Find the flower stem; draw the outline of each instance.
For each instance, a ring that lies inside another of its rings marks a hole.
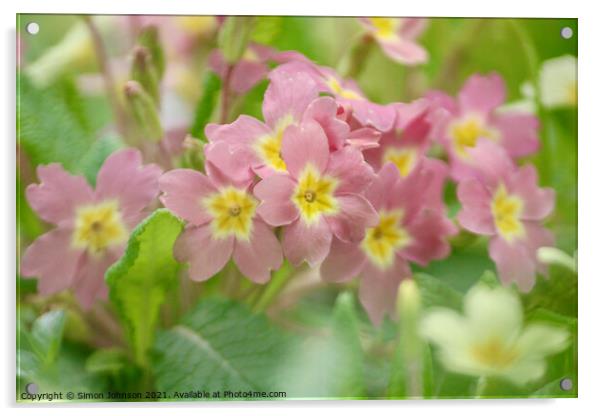
[[[220,124],[224,124],[228,122],[230,106],[230,86],[229,86],[234,66],[233,64],[228,64],[222,83],[221,98],[220,115],[219,120]]]
[[[374,43],[373,38],[367,34],[363,34],[356,37],[344,55],[342,56],[338,66],[338,71],[344,78],[357,78],[363,70],[365,66],[365,63]]]
[[[287,261],[285,261],[281,268],[274,273],[270,282],[265,287],[264,291],[259,296],[253,307],[254,312],[264,312],[276,296],[285,286],[288,282],[290,276],[294,270],[291,264]]]
[[[108,57],[100,32],[90,16],[83,16],[83,19],[89,30],[92,38],[96,55],[103,77],[108,97],[109,98],[114,115],[117,128],[119,132],[124,139],[128,139],[128,131],[126,121],[126,117],[120,100],[117,91],[115,80],[110,66]]]

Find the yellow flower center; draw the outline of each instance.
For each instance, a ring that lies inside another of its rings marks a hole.
[[[338,95],[346,99],[355,100],[361,100],[362,98],[358,93],[353,90],[349,89],[343,87],[337,79],[331,76],[326,80],[328,87],[332,90],[334,94]]]
[[[452,138],[454,150],[460,157],[465,159],[469,157],[467,150],[476,146],[478,139],[485,138],[495,141],[499,140],[497,131],[489,128],[481,118],[477,116],[469,116],[462,120],[457,120],[450,125],[449,133]]]
[[[383,163],[392,162],[398,169],[399,173],[402,177],[406,177],[412,170],[415,166],[418,159],[417,157],[418,153],[416,149],[412,148],[402,148],[404,149],[389,147],[385,152],[383,156]]]
[[[370,21],[376,29],[374,35],[377,37],[384,39],[390,39],[396,36],[396,32],[399,26],[400,22],[397,18],[373,17],[369,19]]]
[[[73,246],[80,249],[85,249],[90,253],[96,255],[101,254],[106,248],[124,243],[129,235],[123,222],[117,201],[107,201],[99,204],[89,205],[79,207],[76,211],[75,227],[72,240]]]
[[[259,138],[254,147],[257,153],[266,165],[277,171],[286,171],[286,165],[281,156],[281,149],[283,134],[286,128],[294,123],[294,120],[292,116],[288,115],[279,120],[273,133]]]
[[[333,194],[338,184],[336,179],[328,176],[321,176],[315,167],[308,163],[299,176],[298,183],[292,197],[292,200],[300,211],[301,217],[307,225],[314,223],[323,215],[331,215],[337,213],[339,209],[337,201]]]
[[[365,237],[361,244],[362,249],[372,262],[382,269],[386,269],[392,265],[394,261],[395,252],[411,243],[411,236],[401,225],[404,213],[400,210],[384,211],[379,213],[379,224],[375,227],[367,229]]]
[[[523,203],[521,199],[516,196],[508,194],[506,188],[503,184],[498,187],[491,203],[491,209],[496,227],[501,236],[508,242],[512,242],[515,238],[523,236],[525,231],[520,218],[523,207]]]
[[[245,191],[234,187],[227,187],[208,197],[203,200],[202,204],[212,216],[211,227],[215,238],[220,239],[233,236],[240,240],[249,241],[252,229],[252,219],[254,218],[257,202],[252,196]]]
[[[503,369],[508,367],[515,362],[519,354],[515,347],[507,346],[497,337],[493,337],[484,343],[472,346],[471,353],[475,360],[484,365],[494,369]]]

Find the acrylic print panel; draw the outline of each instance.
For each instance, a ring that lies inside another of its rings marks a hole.
[[[291,399],[401,399],[577,397],[576,115],[577,19],[372,18],[28,15],[18,15],[18,203],[17,402],[282,400]]]

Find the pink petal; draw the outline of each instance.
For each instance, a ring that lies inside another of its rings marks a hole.
[[[67,221],[73,221],[75,209],[79,206],[93,202],[94,195],[91,188],[83,177],[75,176],[69,174],[58,164],[51,164],[46,166],[38,166],[37,173],[41,184],[32,184],[27,187],[26,192],[27,199],[32,208],[43,220],[56,224]]]
[[[260,121],[252,117],[245,115],[240,115],[233,123],[221,125],[215,124],[208,124],[205,128],[205,133],[210,142],[225,141],[229,144],[235,146],[250,146],[259,138],[272,133],[270,128]]]
[[[366,197],[376,210],[379,210],[389,208],[388,203],[390,192],[400,179],[398,170],[393,163],[386,163],[378,173],[377,177],[366,191]]]
[[[384,41],[380,40],[379,42],[386,55],[397,62],[408,65],[414,65],[423,63],[428,60],[428,52],[423,47],[408,39],[396,38],[395,41]]]
[[[222,79],[224,78],[226,72],[227,66],[225,61],[223,55],[219,49],[214,49],[209,55],[207,61],[209,68],[214,72]]]
[[[451,114],[458,114],[459,110],[456,102],[454,98],[444,92],[436,90],[432,90],[425,93],[425,98],[431,102],[436,108],[438,107],[445,110]]]
[[[431,260],[439,260],[447,257],[451,250],[448,238],[457,233],[457,229],[451,221],[439,212],[429,209],[424,209],[412,223],[407,226],[408,231],[412,237],[412,243],[402,251],[402,256],[407,259],[425,267]]]
[[[470,77],[464,85],[458,96],[459,103],[464,112],[475,111],[481,113],[486,114],[492,111],[497,107],[504,103],[506,98],[506,91],[503,79],[497,73],[493,73],[485,76],[477,74]]]
[[[303,113],[311,102],[318,97],[318,87],[312,76],[303,71],[287,72],[272,71],[269,77],[271,82],[264,95],[263,108],[264,121],[273,128],[285,117],[292,116],[295,121],[301,120]]]
[[[320,97],[310,103],[303,116],[303,120],[313,120],[319,123],[328,139],[330,149],[336,150],[342,147],[345,143],[345,141],[349,135],[349,125],[345,122],[337,118],[338,107],[334,99],[330,97]]]
[[[366,310],[371,320],[374,325],[379,325],[386,314],[394,315],[399,284],[403,278],[411,276],[411,271],[407,263],[398,258],[388,270],[384,271],[366,262],[360,282],[359,295],[360,302]]]
[[[255,156],[250,153],[250,149],[233,147],[223,141],[207,144],[204,150],[206,162],[205,169],[210,180],[218,187],[222,187],[230,185],[241,188],[246,188],[251,184],[255,176],[251,168]]]
[[[538,132],[539,121],[535,116],[528,114],[507,113],[496,116],[493,123],[495,127],[501,134],[504,148],[508,151],[509,155],[514,158],[529,155],[538,151],[540,147]]]
[[[366,257],[360,248],[358,244],[352,243],[345,243],[335,238],[333,241],[328,255],[321,265],[320,270],[321,278],[329,282],[341,282],[350,280],[359,275],[366,261]]]
[[[234,246],[233,259],[242,273],[247,277],[256,283],[263,284],[270,280],[270,270],[277,270],[281,266],[283,258],[281,245],[273,232],[264,222],[254,220],[252,234],[249,242],[241,241],[236,241]]]
[[[553,247],[555,244],[555,237],[551,231],[534,222],[528,221],[522,222],[528,237],[526,243],[529,251],[534,258],[537,258],[537,250],[541,247]],[[538,261],[536,268],[539,273],[545,276],[548,274],[547,265]]]
[[[36,239],[25,251],[22,257],[20,272],[23,276],[32,277],[39,277],[38,290],[41,294],[45,295],[59,292],[69,287],[73,282],[78,263],[83,254],[81,250],[71,249],[72,230],[64,228],[57,228]]]
[[[232,254],[234,246],[234,237],[229,237],[221,239],[216,239],[212,236],[210,225],[203,225],[199,226],[187,227],[184,231],[178,238],[174,246],[174,257],[180,262],[184,262],[189,263],[189,275],[192,280],[199,281],[203,281],[209,279],[221,270],[229,260]]]
[[[286,129],[283,136],[281,151],[282,158],[286,164],[288,170],[293,177],[297,178],[300,172],[305,168],[308,163],[312,164],[320,173],[324,172],[328,163],[329,155],[329,149],[328,142],[323,130],[318,123],[309,120],[302,123],[298,126],[291,126]]]
[[[337,194],[337,200],[340,211],[335,215],[326,217],[326,220],[336,237],[345,242],[359,242],[364,238],[366,227],[375,226],[378,224],[378,215],[370,203],[362,196],[355,194]]]
[[[101,200],[116,198],[119,202],[121,211],[125,217],[136,214],[147,206],[158,196],[159,190],[158,179],[162,172],[161,168],[155,164],[142,165],[142,157],[140,151],[133,149],[124,149],[114,153],[106,159],[97,176],[96,193],[97,200]]]
[[[306,225],[303,220],[297,220],[284,229],[283,244],[284,253],[286,257],[293,265],[298,266],[305,260],[311,267],[315,267],[325,259],[329,251],[332,239],[332,233],[326,221],[322,218],[312,225]]]
[[[402,37],[409,39],[414,39],[424,32],[428,24],[428,19],[424,18],[403,18],[399,33],[403,36]]]
[[[396,113],[394,107],[377,104],[364,99],[350,100],[340,99],[341,102],[350,104],[353,109],[353,117],[357,119],[363,126],[371,126],[382,132],[390,131],[395,121]]]
[[[462,205],[462,209],[458,214],[457,218],[462,227],[476,234],[491,235],[496,234],[496,229],[490,207],[492,196],[482,183],[475,179],[468,179],[460,183],[457,190],[458,198]]]
[[[289,224],[299,217],[299,211],[291,200],[296,184],[288,175],[275,174],[260,181],[254,188],[253,193],[261,202],[256,211],[264,221],[273,226],[277,226]]]
[[[517,241],[513,244],[508,243],[501,237],[497,236],[492,238],[489,244],[489,255],[496,264],[497,270],[501,281],[507,286],[514,281],[522,292],[529,292],[535,284],[536,270],[536,260],[534,254],[531,254],[525,245]]]
[[[167,172],[160,177],[159,181],[159,185],[162,192],[161,201],[169,210],[190,223],[196,225],[201,225],[213,219],[202,207],[201,200],[212,193],[217,192],[216,188],[206,176],[197,171],[190,169],[176,169]]]
[[[513,172],[517,168],[504,149],[490,140],[486,139],[479,139],[476,146],[468,151],[471,157],[470,169],[473,171],[473,175],[485,183],[489,186],[497,186],[501,179]]]
[[[74,279],[73,286],[77,299],[84,309],[90,309],[97,299],[106,299],[108,294],[108,287],[106,286],[104,277],[107,269],[120,258],[117,252],[108,252],[100,257],[97,257],[85,254]]]
[[[266,64],[262,62],[257,62],[245,60],[242,60],[237,63],[233,69],[230,81],[230,85],[233,91],[238,94],[243,94],[249,90],[267,76],[268,68]]]
[[[527,165],[518,169],[515,174],[511,176],[507,182],[512,194],[517,194],[523,202],[523,210],[521,216],[522,219],[531,220],[539,220],[543,219],[552,213],[555,205],[555,191],[550,188],[540,188],[538,185],[538,178],[536,168],[532,165]]]
[[[381,138],[381,133],[373,128],[366,127],[364,128],[360,128],[353,131],[349,134],[345,142],[352,147],[362,151],[364,150],[378,148],[379,146],[379,141]]]
[[[336,189],[336,193],[362,193],[374,181],[376,177],[372,168],[365,160],[361,152],[353,147],[347,146],[331,154],[326,171],[327,175],[337,178],[339,182]]]

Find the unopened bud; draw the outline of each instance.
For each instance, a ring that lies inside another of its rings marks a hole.
[[[160,141],[163,137],[163,131],[158,113],[154,102],[150,95],[146,92],[140,83],[132,80],[127,82],[124,87],[124,91],[129,110],[132,116],[133,123],[137,134],[136,135],[145,140],[155,141]]]
[[[164,51],[160,41],[159,31],[156,26],[151,25],[143,28],[138,38],[138,44],[144,47],[149,51],[152,65],[155,69],[157,73],[157,78],[160,82],[165,72],[166,63]]]
[[[243,55],[247,47],[250,40],[254,25],[254,17],[244,16],[228,16],[225,20],[221,27],[218,39],[218,45],[225,59],[229,64],[233,64],[239,60]]]
[[[152,63],[152,59],[150,51],[146,47],[140,46],[135,46],[133,54],[133,59],[131,71],[131,78],[136,81],[139,82],[144,89],[153,99],[156,105],[159,105],[160,96],[158,72]]]

